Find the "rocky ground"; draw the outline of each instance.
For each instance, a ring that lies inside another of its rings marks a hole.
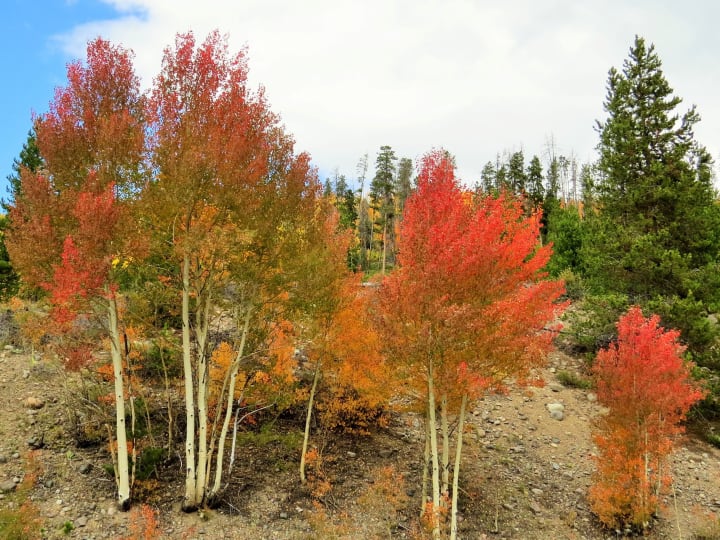
[[[179,463],[171,459],[158,475],[148,501],[159,510],[161,536],[168,538],[248,539],[381,538],[411,538],[416,527],[420,496],[422,424],[417,415],[395,413],[389,427],[369,437],[331,436],[319,441],[324,459],[323,473],[333,487],[318,506],[297,480],[298,439],[282,435],[264,440],[249,438],[240,448],[241,458],[232,473],[224,502],[218,509],[187,515],[179,511],[181,492]],[[543,375],[548,383],[544,388],[513,388],[508,395],[491,395],[475,404],[469,417],[462,473],[460,537],[466,539],[608,539],[623,536],[601,528],[590,512],[585,498],[592,471],[591,420],[602,411],[592,391],[566,387],[558,383],[558,372],[580,373],[580,362],[556,351]],[[30,484],[28,474],[36,476],[28,492],[29,512],[37,521],[35,528],[43,538],[110,539],[128,537],[138,514],[117,512],[113,501],[114,481],[104,468],[110,458],[102,445],[79,448],[69,434],[68,391],[78,383],[49,361],[36,361],[10,346],[0,353],[0,507],[3,517],[17,508],[18,491]],[[720,450],[692,438],[684,439],[674,457],[675,495],[670,494],[648,538],[690,539],[704,527],[706,514],[720,511]],[[380,466],[391,465],[404,476],[404,483],[395,482],[397,514],[377,479]],[[297,435],[300,425],[290,419],[287,428]]]

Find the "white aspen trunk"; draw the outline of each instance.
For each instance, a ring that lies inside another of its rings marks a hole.
[[[305,424],[304,435],[299,471],[300,473],[300,479],[302,484],[306,483],[305,469],[307,448],[309,441],[309,436],[314,399],[321,371],[321,361],[319,358],[316,366],[312,385],[308,401],[308,406]]]
[[[457,536],[457,507],[459,491],[459,480],[461,461],[465,413],[467,400],[466,393],[462,398],[458,421],[457,434],[456,450],[453,474],[452,501],[451,504],[451,525],[450,540],[456,540]]]
[[[449,446],[449,431],[447,411],[447,395],[443,394],[441,398],[441,430],[443,439],[442,444],[442,481],[440,493],[442,494],[441,503],[445,508],[447,504],[446,498],[449,491],[449,455],[450,451]]]
[[[230,376],[228,384],[225,415],[219,439],[218,444],[214,482],[210,495],[211,500],[218,495],[221,487],[223,468],[223,461],[224,449],[226,441],[233,410],[234,396],[238,372],[243,357],[247,334],[248,334],[251,311],[249,306],[246,311],[239,349],[230,370]],[[208,477],[210,472],[210,467],[213,457],[211,454],[208,460]],[[219,402],[224,398],[222,393],[218,400]]]
[[[386,247],[387,225],[387,217],[386,219],[386,223],[384,224],[382,240],[383,240],[382,263],[382,274],[385,275],[386,271]]]
[[[430,437],[431,463],[432,479],[432,499],[433,505],[431,517],[432,523],[432,534],[434,540],[439,540],[441,536],[439,515],[440,505],[440,488],[439,467],[436,422],[434,388],[434,373],[432,364],[431,362],[428,371],[428,410]]]
[[[424,456],[423,475],[422,482],[421,501],[420,518],[422,518],[426,510],[427,496],[427,492],[429,473],[430,447],[430,433],[429,426],[430,428],[429,420],[426,414],[425,423],[425,447]]]
[[[207,341],[210,301],[210,292],[205,296],[198,294],[198,305],[195,312],[196,324],[195,328],[197,349],[197,402],[198,424],[198,445],[196,475],[196,502],[201,505],[204,499],[207,486],[206,470],[208,459],[208,404],[207,400],[208,388]]]
[[[182,507],[183,511],[192,511],[197,509],[196,490],[195,445],[195,410],[193,376],[191,352],[189,304],[190,286],[189,282],[190,264],[189,254],[183,255],[182,276],[182,342],[185,398],[186,412],[186,430],[185,453],[186,468],[185,491]]]
[[[118,509],[125,511],[129,509],[130,503],[130,492],[129,469],[125,415],[124,381],[121,348],[118,326],[117,306],[114,295],[107,290],[108,297],[108,323],[111,345],[111,356],[113,368],[116,412],[117,467]]]

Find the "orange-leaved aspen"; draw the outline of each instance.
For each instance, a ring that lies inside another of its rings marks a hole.
[[[672,451],[674,441],[684,430],[682,423],[688,411],[705,394],[690,377],[692,364],[683,360],[684,347],[679,343],[679,331],[662,329],[658,315],[645,318],[640,308],[635,306],[619,319],[617,341],[598,353],[593,368],[597,381],[598,400],[610,410],[597,421],[593,439],[598,448],[597,467],[589,494],[591,506],[602,522],[609,527],[629,526],[642,530],[650,525],[652,515],[656,512],[661,496],[672,480],[667,460]]]
[[[469,400],[489,389],[499,387],[509,377],[524,378],[535,367],[543,363],[554,333],[552,323],[564,307],[556,302],[565,289],[561,282],[547,280],[543,269],[550,257],[552,247],[539,245],[540,212],[527,216],[520,201],[509,195],[475,197],[461,186],[455,176],[453,160],[446,151],[438,150],[426,155],[421,162],[416,191],[407,201],[397,243],[399,268],[384,280],[380,291],[379,322],[383,346],[410,389],[423,396],[427,414],[432,483],[432,499],[426,519],[432,526],[434,539],[441,536],[444,516],[450,515],[450,538],[457,537],[457,488],[462,446],[462,430],[458,428],[453,476],[452,501],[448,510],[449,474],[440,478],[441,466],[448,471],[450,462],[448,415],[454,410],[461,427]],[[442,442],[441,449],[437,441],[436,410],[440,407]]]

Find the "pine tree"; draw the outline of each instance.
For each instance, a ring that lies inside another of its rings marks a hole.
[[[693,126],[701,119],[693,106],[681,115],[676,111],[682,100],[674,94],[661,69],[661,61],[652,45],[648,46],[643,38],[637,37],[622,70],[610,69],[605,106],[608,116],[596,125],[600,136],[597,192],[599,213],[591,237],[584,250],[591,282],[598,291],[626,294],[630,302],[640,304],[661,314],[664,324],[680,328],[692,351],[701,352],[709,345],[715,332],[707,320],[707,307],[718,300],[716,259],[720,242],[720,214],[715,204],[711,178],[712,161],[706,150],[694,139]]]
[[[412,160],[408,158],[401,158],[398,163],[398,170],[395,190],[397,195],[397,201],[398,213],[401,214],[404,208],[405,202],[413,190],[412,177],[413,167]]]
[[[12,168],[14,173],[7,176],[8,185],[7,190],[10,196],[10,202],[14,201],[21,191],[21,169],[26,169],[30,172],[34,173],[43,167],[44,163],[37,144],[35,129],[33,128],[28,132],[27,139],[23,146],[18,158],[14,158]],[[8,201],[2,200],[2,208],[7,212],[9,209]]]
[[[526,182],[527,180],[525,172],[524,157],[522,150],[512,153],[508,162],[507,175],[508,181],[514,193],[520,194],[525,192],[526,188]]]
[[[542,202],[544,197],[543,174],[542,166],[539,159],[535,154],[532,158],[528,166],[526,174],[527,188],[530,199],[535,207],[539,206]]]
[[[488,161],[484,166],[481,172],[481,179],[480,186],[483,192],[487,194],[492,192],[496,187],[497,175],[497,171],[492,161]]]
[[[376,161],[376,172],[371,184],[370,193],[372,204],[377,213],[376,227],[381,237],[381,269],[384,274],[388,258],[393,255],[394,245],[395,192],[396,157],[394,152],[390,146],[381,146]]]

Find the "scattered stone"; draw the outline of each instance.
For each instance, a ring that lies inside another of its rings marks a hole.
[[[18,459],[20,458],[20,454],[17,452],[16,452],[12,454],[12,458],[14,459]]]
[[[480,439],[484,438],[486,435],[486,431],[480,428],[478,428],[476,434],[477,432],[477,438]]]
[[[279,516],[281,520],[282,519],[288,519],[289,516],[288,515],[286,512],[280,512]]]
[[[92,464],[88,462],[85,462],[79,466],[78,471],[82,474],[88,474],[92,469]]]
[[[387,448],[379,450],[378,454],[381,458],[385,459],[389,458],[395,453],[395,449],[391,448]]]
[[[564,406],[560,403],[550,403],[546,405],[546,407],[550,414],[550,417],[556,420],[564,420]]]
[[[535,496],[540,496],[544,493],[542,489],[536,488],[532,488],[531,491]]]
[[[509,503],[503,503],[503,508],[505,508],[507,510],[511,511],[515,509],[514,505],[513,505]]]
[[[541,513],[542,512],[542,508],[535,502],[531,502],[529,505],[529,509],[536,515]]]
[[[40,449],[44,446],[44,442],[42,434],[41,436],[33,436],[27,440],[27,443],[30,448],[35,449]]]
[[[348,457],[353,458],[355,458],[357,456],[356,452],[348,451],[347,453]]]
[[[24,379],[28,379],[30,375],[30,371],[28,370],[23,370],[22,374],[22,378]]]
[[[564,411],[564,405],[560,403],[547,403],[546,406],[547,410],[551,412],[554,410]]]
[[[15,490],[17,486],[17,484],[12,480],[5,480],[1,482],[0,483],[0,492],[5,493],[11,492]]]
[[[597,396],[596,394],[592,392],[588,392],[586,395],[587,400],[592,403],[597,402]]]
[[[44,400],[41,398],[30,396],[25,400],[25,404],[26,408],[37,410],[43,408],[45,404]]]
[[[4,454],[0,454],[0,464],[2,464],[7,463],[8,459],[6,455]]]
[[[561,384],[557,383],[551,383],[547,386],[554,392],[559,392],[563,390],[564,390],[565,387]]]

